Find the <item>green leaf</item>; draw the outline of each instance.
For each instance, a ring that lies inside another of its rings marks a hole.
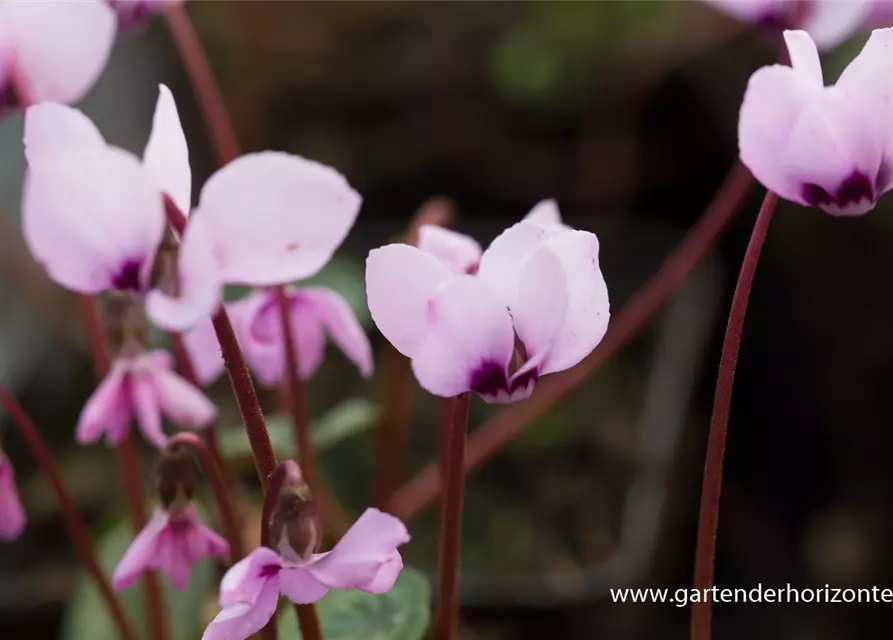
[[[203,623],[201,613],[207,596],[214,586],[216,574],[213,559],[207,559],[193,566],[189,584],[184,590],[178,591],[172,588],[162,574],[157,578],[164,589],[170,640],[194,640],[202,635]],[[82,574],[79,578],[64,616],[61,640],[119,640],[119,637],[94,584],[88,575]],[[107,576],[111,575],[133,538],[129,524],[123,520],[118,522],[97,539],[96,546],[100,562]],[[140,638],[148,638],[144,616],[141,584],[139,582],[131,588],[118,594],[126,613],[127,618]]]
[[[316,605],[324,637],[328,640],[418,640],[423,637],[430,619],[431,587],[425,575],[411,568],[404,568],[395,585],[387,594],[373,595],[358,591],[332,591]],[[281,640],[301,640],[293,606],[287,606],[280,614],[278,624]]]
[[[352,436],[363,432],[375,424],[379,416],[379,410],[376,404],[365,398],[351,398],[342,402],[311,424],[311,439],[318,453],[334,446]],[[266,422],[273,447],[278,457],[292,457],[294,449],[290,415],[283,413],[278,413],[266,417]],[[223,456],[231,460],[250,458],[251,454],[250,448],[242,427],[238,425],[220,431],[220,442]]]

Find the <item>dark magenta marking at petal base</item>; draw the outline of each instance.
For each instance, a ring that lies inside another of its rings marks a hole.
[[[276,575],[280,572],[282,568],[281,565],[271,564],[260,566],[259,576],[262,578],[269,578]]]
[[[112,283],[113,287],[120,291],[139,291],[142,289],[140,279],[142,260],[126,260],[123,264],[118,274],[113,278]]]
[[[843,208],[864,201],[874,202],[875,196],[875,187],[870,178],[860,171],[854,171],[850,176],[843,180],[834,195],[830,194],[826,189],[814,183],[804,183],[802,187],[802,197],[810,204],[818,207],[833,205]],[[882,164],[881,169],[889,173]]]
[[[501,393],[511,394],[518,390],[526,387],[531,381],[535,381],[539,375],[535,369],[520,376],[510,385],[504,367],[494,361],[484,361],[471,375],[470,390],[484,396],[494,397]]]

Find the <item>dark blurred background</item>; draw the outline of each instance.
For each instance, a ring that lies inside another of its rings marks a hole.
[[[385,346],[362,311],[362,262],[368,249],[394,239],[428,197],[445,195],[455,203],[458,228],[486,243],[543,197],[556,197],[569,224],[598,232],[614,314],[666,257],[701,213],[736,158],[737,109],[750,72],[776,58],[774,42],[697,2],[280,2],[190,2],[187,7],[210,54],[244,150],[282,149],[337,166],[365,197],[362,213],[349,239],[320,279],[343,292],[361,313],[378,349]],[[703,454],[725,313],[762,190],[755,189],[728,233],[634,344],[471,477],[466,510],[463,567],[463,637],[485,640],[548,638],[674,639],[687,637],[688,611],[669,604],[612,604],[609,587],[690,587]],[[889,396],[893,377],[893,294],[884,283],[893,273],[889,198],[865,218],[841,219],[783,203],[775,216],[754,287],[735,388],[719,535],[717,581],[720,587],[893,587],[893,475]],[[97,535],[110,530],[123,508],[111,454],[104,446],[74,446],[74,420],[94,384],[72,296],[53,285],[29,256],[18,230],[18,203],[23,173],[20,116],[0,123],[0,380],[20,397],[52,442],[69,483]],[[16,468],[30,523],[21,541],[0,548],[0,638],[56,638],[81,638],[67,610],[79,572],[48,487],[12,431],[3,444]],[[172,86],[190,142],[196,190],[214,168],[204,128],[164,24],[157,19],[142,30],[121,34],[105,76],[81,105],[112,143],[142,152],[160,81]],[[893,627],[888,604],[720,604],[715,607],[716,639],[812,640],[877,638]],[[367,504],[376,460],[374,420],[359,419],[362,429],[322,452],[325,474],[356,513]],[[311,408],[319,417],[348,398],[372,407],[381,400],[382,370],[367,383],[332,349],[311,386]],[[414,390],[410,475],[434,457],[434,402]],[[406,562],[426,572],[433,568],[436,508],[413,520]],[[213,388],[239,464],[237,418],[225,383]],[[825,57],[832,80],[861,46],[858,39]],[[242,459],[245,510],[256,512],[255,480]],[[495,411],[475,400],[471,429]],[[145,447],[146,478],[152,453]]]

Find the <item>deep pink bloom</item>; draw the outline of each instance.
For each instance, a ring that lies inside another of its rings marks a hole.
[[[289,288],[289,309],[301,379],[310,379],[324,359],[326,333],[332,340],[358,368],[363,377],[371,377],[373,366],[371,348],[367,337],[347,304],[337,293],[323,287]],[[261,383],[269,387],[277,386],[284,381],[284,343],[277,299],[274,290],[257,290],[244,298],[226,306],[247,362]],[[200,381],[204,384],[210,383],[223,372],[224,366],[218,341],[210,321],[204,321],[184,336],[184,342],[193,362]]]
[[[893,186],[893,66],[893,28],[874,31],[865,47],[843,72],[835,86],[824,87],[819,57],[814,44],[805,31],[786,31],[784,35],[793,66],[774,65],[760,69],[751,77],[741,108],[739,124],[740,159],[766,187],[784,198],[801,204],[817,206],[834,215],[850,216],[863,214],[873,208],[879,196]]]
[[[26,517],[16,488],[14,471],[9,461],[4,454],[0,451],[0,540],[9,541],[17,539],[24,529],[26,522]]]
[[[115,14],[100,0],[81,0],[77,2],[0,1],[0,107],[7,106],[10,97],[15,106],[48,101],[68,103],[80,100],[92,86],[105,67],[115,37],[116,27]]]
[[[825,50],[835,47],[853,35],[867,24],[877,26],[877,22],[870,21],[878,0],[705,0],[709,4],[740,20],[775,29],[801,29],[808,32],[820,49]]]
[[[135,417],[139,428],[145,439],[161,449],[168,440],[162,430],[162,417],[166,416],[173,422],[184,427],[199,428],[208,426],[216,416],[216,407],[200,390],[172,370],[172,357],[161,349],[130,357],[122,357],[115,360],[109,373],[85,405],[81,413],[76,431],[76,442],[83,444],[95,442],[104,435],[108,444],[115,445],[127,434],[131,420]]]
[[[202,524],[194,506],[190,505],[169,511],[159,508],[144,528],[135,538],[117,566],[112,577],[112,585],[115,590],[128,589],[144,571],[158,569],[165,573],[173,586],[180,590],[187,586],[192,565],[207,557],[228,555],[230,551],[227,541]]]
[[[203,187],[198,207],[192,213],[180,246],[176,278],[178,292],[174,296],[152,288],[149,277],[166,225],[161,193],[169,197],[185,213],[189,212],[191,181],[187,146],[171,94],[162,86],[151,134],[142,162],[130,153],[106,144],[93,124],[81,112],[54,104],[40,105],[27,110],[25,143],[29,169],[23,201],[23,229],[31,252],[57,282],[72,290],[90,294],[115,289],[145,294],[147,314],[163,329],[182,331],[211,315],[219,307],[221,286],[228,283],[261,286],[287,283],[312,275],[324,266],[352,226],[362,200],[339,173],[324,165],[285,153],[265,152],[242,156],[216,172]]]
[[[307,560],[299,557],[285,544],[281,550],[281,555],[268,548],[258,548],[231,568],[221,581],[220,602],[222,609],[205,631],[202,640],[243,640],[259,630],[270,620],[276,609],[280,593],[296,604],[316,603],[331,590],[361,590],[375,595],[390,591],[402,568],[402,559],[396,548],[409,541],[408,532],[401,521],[376,509],[367,509],[360,518],[330,552],[311,555]]]
[[[398,351],[410,358],[420,385],[433,394],[448,397],[472,390],[490,402],[513,402],[529,396],[538,377],[569,368],[590,353],[601,340],[607,328],[609,314],[608,292],[598,262],[599,244],[595,234],[570,229],[561,223],[554,203],[547,201],[531,211],[532,216],[503,232],[481,256],[476,268],[470,251],[437,251],[431,242],[433,230],[421,230],[422,249],[396,243],[372,251],[367,259],[366,284],[369,308],[379,329]],[[441,248],[445,248],[446,234],[436,232]]]

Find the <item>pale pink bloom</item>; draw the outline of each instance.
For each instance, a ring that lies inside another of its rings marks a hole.
[[[94,84],[107,62],[115,36],[116,22],[114,13],[100,0],[81,0],[77,2],[0,1],[0,95],[12,96],[16,107],[46,101],[68,103],[80,100]]]
[[[0,451],[0,540],[9,541],[17,539],[24,529],[26,522],[26,517],[16,488],[14,471],[8,459]]]
[[[373,360],[368,338],[346,302],[337,293],[322,287],[288,288],[289,314],[301,379],[309,380],[323,361],[327,335],[356,366],[364,377],[372,376]],[[228,313],[248,364],[261,383],[269,387],[279,386],[285,379],[284,339],[277,298],[274,290],[267,289],[255,291],[239,301],[227,305]],[[205,320],[184,336],[184,341],[201,383],[208,384],[223,372],[224,366],[219,345],[211,323]]]
[[[119,26],[123,29],[130,29],[144,26],[153,15],[163,12],[172,4],[178,4],[183,0],[106,0],[107,4],[117,13]]]
[[[878,24],[870,22],[877,0],[704,0],[709,4],[740,20],[775,29],[800,29],[808,32],[820,49],[825,50],[835,47],[853,35],[867,24]]]
[[[775,65],[760,69],[751,76],[741,108],[739,123],[739,143],[741,160],[761,183],[784,198],[805,205],[817,206],[834,215],[850,216],[863,214],[873,208],[878,198],[893,185],[893,59],[893,29],[875,30],[861,53],[846,68],[835,85],[824,87],[819,57],[814,44],[805,31],[786,31],[784,35],[793,66]]]
[[[106,144],[93,124],[78,111],[52,104],[28,109],[25,140],[29,169],[23,204],[23,227],[31,252],[59,284],[85,294],[118,288],[146,294],[146,309],[155,324],[169,330],[183,331],[218,310],[222,284],[262,286],[288,283],[314,274],[326,264],[353,224],[362,200],[340,173],[329,167],[287,153],[264,152],[242,156],[216,172],[203,187],[197,208],[192,212],[180,246],[177,273],[178,295],[172,296],[149,287],[148,277],[166,226],[161,194],[167,197],[184,213],[189,213],[190,181],[188,151],[174,102],[168,90],[162,86],[151,135],[142,162],[130,153]]]
[[[444,261],[441,254],[401,244],[389,245],[372,251],[367,259],[366,286],[369,307],[376,325],[396,349],[411,359],[413,370],[421,386],[433,394],[448,397],[472,390],[490,402],[513,402],[529,396],[538,377],[569,368],[590,353],[601,340],[607,328],[609,316],[608,292],[598,262],[599,244],[595,234],[566,228],[553,205],[539,205],[532,219],[524,219],[501,234],[480,257],[478,268],[469,270],[466,261]]]
[[[195,506],[190,505],[174,510],[156,509],[151,519],[135,538],[115,569],[112,578],[113,589],[122,590],[129,588],[143,572],[156,568],[164,573],[176,589],[185,589],[189,580],[192,565],[210,556],[228,556],[230,549],[228,542],[200,522]]]
[[[279,554],[268,548],[258,548],[231,568],[222,579],[219,599],[222,609],[205,630],[202,640],[243,640],[259,630],[271,619],[276,609],[280,593],[296,604],[316,603],[331,590],[360,590],[374,594],[382,594],[390,590],[402,569],[402,559],[396,548],[409,541],[408,531],[400,520],[375,509],[367,509],[360,518],[330,552],[310,555],[307,559],[301,558],[285,544]]]
[[[145,439],[161,449],[168,441],[162,429],[162,416],[183,427],[202,428],[207,426],[216,418],[217,408],[200,390],[172,370],[172,357],[161,349],[130,357],[120,357],[113,362],[111,370],[84,406],[76,430],[76,441],[81,444],[94,443],[104,435],[108,444],[117,445],[128,432],[130,422],[135,416],[137,424]]]

